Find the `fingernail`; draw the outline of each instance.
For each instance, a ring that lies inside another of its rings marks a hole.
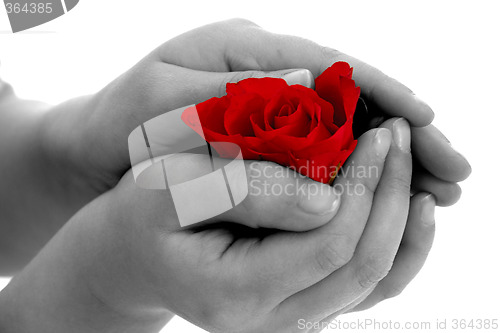
[[[302,70],[297,70],[286,74],[282,77],[287,83],[289,85],[299,84],[304,86],[307,87],[312,88],[313,82],[314,82],[314,78],[312,74],[309,70],[305,69],[300,69]]]
[[[340,205],[340,195],[333,187],[323,184],[317,183],[311,184],[306,188],[299,201],[298,205],[301,209],[307,213],[321,216],[324,215],[332,214],[337,211]]]
[[[435,224],[435,216],[434,218],[435,211],[436,201],[433,194],[429,194],[423,198],[422,205],[422,223],[427,226],[431,226]]]
[[[398,118],[393,124],[393,138],[394,142],[399,149],[405,153],[409,153],[410,151],[411,136],[410,129],[408,122],[403,118]]]
[[[386,128],[382,128],[377,130],[376,134],[374,136],[372,144],[373,144],[373,148],[375,152],[378,157],[385,157],[387,154],[391,144],[392,136],[391,132],[387,129]]]

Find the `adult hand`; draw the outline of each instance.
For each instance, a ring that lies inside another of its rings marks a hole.
[[[399,293],[420,268],[425,258],[416,254],[423,248],[430,250],[429,230],[420,232],[422,225],[435,201],[440,205],[452,204],[460,196],[460,188],[455,182],[466,178],[470,171],[470,167],[465,159],[451,147],[439,130],[430,124],[434,113],[407,88],[374,68],[340,52],[296,37],[272,34],[245,20],[230,20],[199,28],[175,38],[161,46],[142,61],[91,99],[91,115],[82,114],[81,129],[67,135],[82,143],[81,148],[64,156],[72,156],[72,164],[82,166],[83,177],[92,187],[103,191],[114,185],[130,164],[125,139],[133,128],[145,121],[167,111],[186,105],[201,102],[213,96],[222,96],[225,92],[225,83],[257,76],[280,76],[285,72],[271,73],[267,72],[289,68],[304,68],[312,73],[298,72],[291,76],[295,82],[311,86],[312,79],[334,62],[341,60],[348,61],[354,68],[354,77],[371,112],[375,110],[373,117],[398,115],[407,118],[412,125],[412,144],[415,166],[412,182],[413,192],[425,192],[414,197],[408,227],[400,257],[410,256],[413,264],[389,275],[398,277],[388,280],[363,305],[368,306],[370,300],[379,300]],[[415,236],[422,233],[427,235],[420,244]],[[435,196],[425,196],[431,192]]]
[[[459,199],[461,192],[456,182],[466,179],[472,170],[466,159],[452,148],[449,142],[439,130],[430,124],[434,114],[428,105],[413,94],[410,89],[371,66],[353,57],[331,48],[321,46],[310,41],[293,36],[279,35],[268,32],[251,22],[239,18],[202,27],[186,33],[165,43],[157,51],[162,62],[196,70],[221,72],[257,70],[270,71],[287,68],[302,68],[310,70],[315,78],[335,61],[346,61],[354,68],[353,77],[357,85],[361,87],[361,95],[368,106],[369,116],[374,120],[376,125],[391,117],[405,117],[412,126],[412,150],[416,166],[412,181],[414,192],[429,192],[435,195],[438,205],[445,206],[453,204]]]
[[[84,112],[50,112],[46,122],[49,135],[45,146],[50,155],[65,156],[66,160],[60,163],[62,169],[78,170],[79,179],[83,178],[99,194],[115,185],[130,165],[127,148],[127,137],[134,128],[145,121],[165,112],[187,105],[199,103],[212,97],[225,95],[225,84],[250,77],[282,76],[283,70],[295,69],[308,69],[312,74],[297,74],[298,83],[310,86],[312,80],[335,61],[347,61],[354,69],[354,78],[369,109],[381,111],[385,116],[405,117],[412,124],[413,148],[415,159],[422,168],[418,168],[412,183],[416,191],[426,191],[434,194],[439,205],[448,205],[458,200],[460,189],[455,183],[466,178],[470,172],[470,166],[464,158],[452,148],[439,131],[430,124],[434,115],[431,109],[414,95],[408,88],[374,68],[354,58],[337,51],[297,37],[273,34],[246,20],[236,19],[209,25],[190,31],[167,42],[151,53],[134,67],[90,99],[85,105]],[[282,71],[278,73],[266,73],[270,71]]]

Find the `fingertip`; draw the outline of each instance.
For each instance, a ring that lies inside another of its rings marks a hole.
[[[412,128],[412,146],[414,155],[421,165],[437,178],[441,179],[448,182],[457,182],[462,181],[468,178],[472,170],[470,165],[466,158],[455,149],[441,132],[433,125],[422,127],[416,127]]]
[[[414,192],[421,192],[432,193],[436,200],[436,205],[443,207],[450,206],[456,203],[460,198],[462,192],[460,187],[457,183],[445,181],[441,179],[437,178],[429,173],[424,171],[419,171],[414,174],[412,181],[412,188]]]
[[[339,193],[335,189],[335,188],[325,184],[310,181],[306,186],[304,191],[300,191],[300,188],[306,184],[299,185],[300,197],[297,206],[301,210],[307,214],[310,214],[314,216],[326,216],[332,218],[336,213],[340,205],[341,197]]]
[[[454,166],[445,170],[440,170],[436,167],[427,166],[427,165],[433,165],[429,163],[425,163],[430,172],[437,177],[442,179],[448,182],[460,182],[466,180],[472,172],[471,166],[467,160],[461,153],[457,152],[451,145],[447,152],[443,152],[443,156],[447,157],[445,160],[447,165]]]
[[[451,206],[458,202],[461,196],[462,192],[461,188],[458,184],[454,183],[451,183],[447,185],[447,189],[446,196],[436,197],[437,205],[442,207],[446,207]]]
[[[461,161],[459,165],[462,165],[462,168],[458,169],[457,168],[457,173],[455,177],[455,181],[460,182],[465,180],[469,177],[472,172],[472,168],[469,162],[468,161],[461,153],[457,152],[457,159],[460,159]]]
[[[425,102],[416,95],[413,95],[416,107],[419,109],[414,112],[415,117],[408,120],[412,126],[419,127],[423,127],[431,124],[434,119],[435,114],[431,107]]]

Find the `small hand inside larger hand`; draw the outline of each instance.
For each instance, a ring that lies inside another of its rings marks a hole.
[[[247,21],[233,20],[200,28],[171,40],[156,50],[130,70],[90,99],[85,113],[66,114],[61,119],[84,124],[79,127],[55,126],[61,130],[48,143],[54,143],[54,151],[69,158],[68,165],[79,167],[78,177],[99,194],[117,184],[130,165],[126,139],[132,130],[145,121],[170,110],[224,94],[225,82],[232,82],[249,77],[270,75],[281,77],[292,68],[306,68],[316,76],[335,61],[346,60],[354,67],[354,76],[369,106],[381,109],[384,115],[406,117],[412,126],[414,163],[417,167],[412,184],[414,190],[434,193],[438,204],[446,205],[456,200],[459,189],[454,183],[467,177],[471,169],[464,158],[453,150],[437,130],[428,125],[433,119],[433,112],[401,84],[362,62],[338,52],[295,37],[272,34]],[[207,230],[195,233],[167,228],[164,241],[170,239],[184,251],[203,240],[207,245],[197,254],[223,253],[229,264],[247,258],[262,258],[264,249],[277,247],[273,267],[283,265],[283,272],[289,272],[289,264],[311,261],[317,274],[310,278],[298,275],[302,287],[317,296],[318,306],[312,306],[309,318],[319,320],[337,315],[351,308],[362,309],[398,292],[408,283],[422,265],[431,243],[434,227],[424,228],[434,204],[432,197],[417,195],[409,202],[410,155],[396,147],[391,148],[386,166],[393,171],[383,174],[372,203],[365,195],[363,201],[375,213],[380,205],[393,208],[384,220],[354,199],[342,198],[345,211],[362,215],[352,216],[341,224],[342,209],[331,223],[321,219],[305,228],[303,234],[288,233],[265,236],[272,241],[239,240],[231,233]],[[246,214],[235,213],[230,220],[245,224],[297,231],[301,221],[290,218],[277,225],[279,219],[260,220],[266,213],[253,220]],[[204,309],[176,306],[172,303],[158,301],[197,323],[228,326],[227,318],[204,319]],[[158,209],[140,210],[119,217],[124,221],[145,221],[156,230],[161,229],[165,220],[175,216],[151,215]],[[369,165],[363,158],[377,159],[369,143],[375,132],[370,130],[360,138],[360,145],[351,159]],[[173,266],[186,273],[190,269],[180,267],[182,261],[177,257],[162,258],[163,240],[153,239],[153,232],[144,234],[159,259],[170,259]],[[157,193],[143,193],[150,201],[142,201],[130,192],[117,201],[133,206],[138,202],[160,205],[167,198]],[[288,327],[298,314],[292,310],[304,304],[281,300],[279,304],[286,305],[285,317],[276,317],[276,327]],[[390,240],[383,244],[386,252],[366,257],[378,239],[376,234],[386,232],[385,223],[394,223]],[[285,255],[293,250],[285,245],[309,241],[314,254],[302,258],[295,251],[293,260]],[[267,319],[265,310],[276,311],[270,305],[286,294],[276,286],[277,295],[270,293],[258,296],[255,305],[262,296],[275,299],[262,308],[261,317]],[[175,299],[176,288],[198,298],[199,289],[190,294],[179,275],[175,289],[162,294],[166,299]],[[338,286],[352,291],[352,298],[332,299],[331,290],[340,290]],[[134,251],[123,251],[131,256],[139,255],[136,262],[150,260],[141,256],[151,251],[138,245]],[[218,272],[230,268],[221,263],[214,272],[209,267],[201,277],[219,279]],[[127,176],[108,197],[126,192]],[[365,229],[374,232],[372,236],[361,237],[360,230],[368,220],[368,225],[381,225]],[[248,275],[258,277],[261,269],[249,262]],[[393,268],[391,264],[398,249],[408,213],[408,225]],[[330,275],[340,276],[347,282],[357,281],[359,285],[339,284]],[[294,83],[311,84],[311,75],[305,75]],[[233,310],[244,306],[240,297],[230,304]],[[296,282],[291,278],[288,292],[298,293]],[[233,291],[239,274],[230,281],[222,280]],[[329,225],[338,225],[346,228],[324,233],[315,230],[330,231]],[[385,188],[387,201],[377,194]],[[165,287],[159,282],[152,290],[157,291]],[[335,287],[325,291],[317,284]],[[111,238],[109,244],[116,242],[120,247],[120,239]],[[242,288],[241,296],[254,291]],[[154,273],[153,282],[164,281]],[[282,215],[261,209],[277,218]],[[374,188],[373,179],[364,185]],[[232,254],[231,249],[248,251]],[[135,295],[126,295],[125,299],[134,300]],[[155,271],[158,263],[146,268]],[[385,135],[383,130],[379,135],[380,143]],[[265,282],[276,277],[263,276]],[[307,298],[296,297],[307,303]],[[238,266],[241,274],[245,267]],[[61,137],[70,138],[62,142]]]
[[[99,302],[99,319],[94,322],[95,327],[102,328],[109,324],[110,317],[123,319],[115,326],[124,323],[137,329],[141,324],[160,322],[164,311],[169,310],[212,332],[300,332],[300,318],[312,322],[338,315],[374,289],[390,270],[405,228],[410,200],[411,157],[409,151],[410,133],[407,121],[399,120],[392,126],[393,134],[386,129],[371,130],[361,137],[357,148],[346,164],[353,168],[372,171],[361,178],[355,173],[340,174],[335,184],[335,190],[345,189],[340,197],[329,186],[301,177],[283,177],[282,167],[266,162],[247,161],[276,171],[276,175],[269,171],[263,180],[250,171],[247,176],[249,182],[267,182],[296,189],[304,185],[320,186],[323,190],[315,199],[325,204],[305,207],[310,198],[298,195],[268,195],[251,193],[240,206],[198,226],[187,228],[180,227],[169,191],[144,190],[137,187],[131,173],[127,173],[115,189],[100,197],[74,217],[18,278],[10,290],[26,295],[36,291],[38,301],[56,300],[57,311],[48,313],[46,323],[51,322],[49,313],[70,313],[82,304],[68,299],[71,294],[66,288],[89,290]],[[192,163],[205,156],[180,155],[174,164],[186,172],[197,174],[200,163]],[[72,269],[63,276],[57,276],[59,263],[71,263]],[[89,311],[72,316],[72,325],[85,322]],[[42,276],[29,275],[44,267],[53,267]],[[63,278],[55,291],[53,281]],[[241,223],[263,229],[244,228]]]

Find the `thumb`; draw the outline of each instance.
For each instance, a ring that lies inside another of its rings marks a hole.
[[[240,204],[222,214],[219,218],[246,225],[255,228],[268,228],[292,231],[305,231],[317,228],[331,221],[336,215],[340,205],[340,194],[331,186],[317,182],[290,169],[272,162],[260,161],[245,161],[246,175],[246,181],[230,175],[237,174],[235,164],[230,164],[233,168],[226,168],[228,176],[228,182],[236,193],[241,192],[241,187],[248,186],[248,194]]]
[[[304,231],[314,229],[328,223],[336,214],[340,205],[340,196],[331,186],[314,181],[290,169],[271,162],[236,159],[232,160],[215,157],[200,152],[199,154],[179,153],[156,157],[155,162],[136,176],[137,206],[149,205],[147,210],[154,212],[157,217],[158,210],[167,209],[176,219],[170,218],[168,222],[171,229],[190,226],[194,224],[210,224],[220,222],[234,222],[254,228],[268,228],[295,231]],[[144,201],[139,199],[146,188],[151,192]],[[166,201],[164,195],[160,189],[167,190],[169,195]],[[161,205],[150,206],[153,202],[161,202]],[[155,200],[154,196],[162,197],[161,201]]]
[[[147,101],[148,109],[134,116],[140,121],[145,121],[155,116],[186,105],[198,104],[214,97],[221,97],[225,95],[227,83],[235,83],[244,79],[269,77],[282,78],[290,85],[299,84],[314,89],[314,76],[308,69],[287,69],[267,72],[261,71],[217,72],[208,72],[189,69],[168,64],[160,63],[148,69],[142,70],[138,77],[131,77],[129,84],[133,86],[141,85],[141,87],[127,89],[132,91],[129,97],[136,101]],[[134,97],[138,92],[146,96]],[[145,74],[147,78],[139,78]],[[147,89],[143,88],[146,81]]]

